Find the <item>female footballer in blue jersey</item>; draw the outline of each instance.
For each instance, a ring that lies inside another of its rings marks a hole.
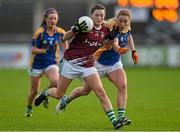
[[[135,64],[139,63],[138,62],[138,56],[134,45],[133,38],[130,32],[131,14],[131,12],[127,9],[123,9],[118,12],[116,17],[112,19],[107,22],[107,26],[111,29],[115,26],[119,26],[119,33],[117,36],[114,40],[115,45],[119,45],[121,47],[119,48],[108,49],[103,47],[101,48],[95,53],[96,57],[95,67],[96,67],[98,72],[101,77],[105,76],[118,88],[117,97],[118,117],[121,122],[121,126],[128,125],[132,122],[128,119],[125,116],[125,112],[127,100],[127,81],[126,74],[123,68],[123,63],[122,65],[121,58],[122,54],[125,54],[128,50],[125,45],[128,45],[132,52],[132,58]],[[73,90],[70,96],[66,96],[66,95],[62,98],[60,103],[58,104],[61,110],[65,109],[65,108],[69,102],[81,96],[88,95],[91,91],[91,89],[85,84],[83,87],[79,87]]]
[[[58,14],[55,8],[50,8],[46,10],[44,14],[42,23],[39,29],[34,33],[32,41],[32,45],[30,65],[28,72],[29,72],[31,83],[31,88],[28,95],[27,108],[25,113],[25,117],[29,117],[32,116],[32,105],[35,97],[38,91],[39,86],[40,84],[40,80],[43,74],[49,79],[50,85],[47,87],[56,87],[59,76],[58,70],[59,56],[59,44],[62,43],[62,38],[64,35],[65,31],[61,28],[56,26],[58,21]],[[48,102],[47,98],[44,102],[44,107],[47,108],[48,106]],[[63,41],[64,45],[65,50],[67,47],[67,43]]]

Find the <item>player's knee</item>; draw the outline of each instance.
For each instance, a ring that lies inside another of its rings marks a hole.
[[[125,91],[127,89],[127,85],[126,84],[122,84],[117,88],[121,91]]]
[[[57,87],[57,80],[52,80],[50,86],[53,87]]]
[[[57,83],[56,82],[52,82],[50,85],[50,87],[57,87]]]
[[[59,93],[56,93],[55,97],[56,95],[56,99],[59,99],[65,94],[61,92],[57,92]]]

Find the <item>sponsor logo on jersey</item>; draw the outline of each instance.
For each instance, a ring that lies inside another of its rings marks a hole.
[[[43,45],[47,45],[47,41],[45,40],[43,40]]]
[[[97,47],[95,46],[100,47],[103,45],[97,41],[91,41],[86,38],[86,40],[82,43],[87,44],[90,46],[94,46]]]

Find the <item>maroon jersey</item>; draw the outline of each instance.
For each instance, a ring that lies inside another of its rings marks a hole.
[[[94,28],[89,32],[85,33],[80,33],[75,36],[71,42],[69,47],[70,48],[65,51],[64,58],[70,62],[71,62],[78,65],[85,67],[90,67],[94,66],[94,59],[93,54],[101,47],[102,47],[104,39],[108,34],[109,32],[108,28],[104,26],[101,26],[103,27],[99,30],[98,30]]]

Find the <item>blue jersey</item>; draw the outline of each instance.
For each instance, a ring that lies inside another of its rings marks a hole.
[[[42,69],[48,67],[49,65],[58,64],[59,60],[59,43],[60,43],[63,36],[65,32],[62,28],[59,28],[57,27],[53,35],[51,36],[49,36],[46,30],[46,26],[42,26],[44,27],[40,27],[35,33],[32,40],[32,46],[34,46],[41,49],[47,49],[46,53],[44,54],[32,54],[30,62],[30,67],[36,69]]]
[[[117,62],[118,62],[121,57],[121,55],[117,52],[115,50],[111,49],[112,50],[107,50],[101,53],[97,61],[101,64],[104,65],[111,66],[115,64]],[[124,34],[119,33],[117,36],[119,42],[119,46],[121,47],[125,47],[128,43],[129,38],[130,34],[130,32],[128,32]]]

